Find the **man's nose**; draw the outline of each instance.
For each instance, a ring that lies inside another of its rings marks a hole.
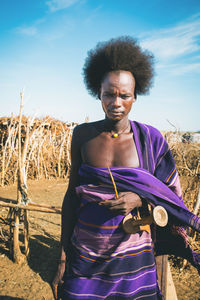
[[[113,104],[116,108],[117,107],[121,106],[121,100],[119,96],[117,95],[116,94],[113,98]]]

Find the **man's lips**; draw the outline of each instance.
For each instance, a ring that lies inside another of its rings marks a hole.
[[[124,113],[122,111],[118,111],[110,110],[109,113],[117,115]]]

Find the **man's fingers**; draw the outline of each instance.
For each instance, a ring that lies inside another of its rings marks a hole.
[[[127,212],[126,208],[125,208],[123,203],[118,203],[120,204],[112,205],[108,205],[110,204],[105,205],[101,204],[108,209],[113,213],[119,215],[125,215]]]
[[[124,200],[122,198],[118,199],[120,198],[116,199],[104,200],[100,202],[99,201],[99,205],[102,205],[108,207],[114,207],[119,205],[124,204]]]

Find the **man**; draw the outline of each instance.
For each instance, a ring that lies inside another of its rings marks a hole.
[[[105,119],[96,122],[83,124],[76,127],[73,134],[71,150],[71,158],[72,162],[69,186],[63,202],[62,217],[61,252],[57,273],[52,284],[55,297],[57,297],[57,288],[64,274],[63,299],[153,299],[161,299],[162,296],[158,286],[154,250],[161,253],[170,252],[171,243],[167,242],[173,231],[175,235],[173,242],[178,240],[179,244],[187,243],[184,229],[178,225],[187,224],[198,230],[200,226],[199,219],[188,212],[182,201],[178,175],[168,145],[158,130],[150,126],[130,121],[128,115],[138,94],[143,94],[147,93],[152,84],[153,72],[153,59],[152,55],[142,50],[134,39],[126,36],[96,45],[95,49],[89,52],[84,68],[84,79],[89,92],[100,99],[105,113]],[[144,215],[148,214],[147,203],[152,205],[163,205],[169,213],[170,221],[164,234],[152,225],[151,232],[140,230],[133,234],[127,234],[123,229],[122,225],[124,217],[130,213],[134,216],[139,212]],[[198,258],[194,262],[193,255],[187,244],[187,254],[182,256],[188,256],[193,265],[199,266]],[[108,167],[110,169],[116,183],[119,195],[116,197]],[[162,238],[161,247],[157,241]]]

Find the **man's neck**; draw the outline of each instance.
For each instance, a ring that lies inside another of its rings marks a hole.
[[[105,119],[103,122],[104,129],[105,131],[109,131],[118,132],[116,133],[126,130],[130,125],[130,121],[129,123],[128,117],[126,118],[124,118],[118,121],[116,121],[106,118]]]

